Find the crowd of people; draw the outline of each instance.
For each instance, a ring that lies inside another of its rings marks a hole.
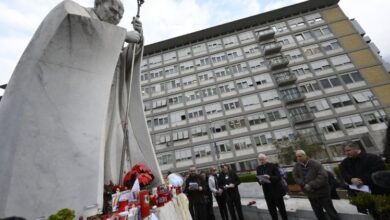
[[[340,218],[333,204],[333,199],[340,199],[336,191],[336,187],[343,187],[347,189],[349,196],[356,196],[358,192],[366,191],[367,193],[378,194],[390,194],[389,171],[385,171],[385,161],[378,155],[367,153],[361,149],[359,145],[354,142],[346,142],[343,146],[343,150],[346,157],[339,166],[341,172],[342,184],[337,182],[333,173],[325,169],[320,162],[310,158],[303,150],[296,150],[296,162],[292,171],[293,177],[296,183],[300,185],[302,190],[307,197],[310,203],[316,218],[320,220],[326,219],[339,220]],[[228,165],[210,168],[209,172],[202,172],[198,175],[195,167],[191,167],[189,171],[189,176],[186,178],[184,192],[188,195],[190,212],[194,220],[215,219],[213,211],[213,197],[216,200],[222,220],[235,219],[243,220],[244,218],[242,210],[240,194],[238,188],[240,180],[236,173],[230,169]],[[258,160],[259,164],[256,170],[257,181],[263,190],[265,200],[269,213],[273,220],[278,220],[278,211],[282,220],[288,220],[284,199],[288,192],[285,172],[278,164],[269,162],[266,154],[258,154]],[[361,207],[357,207],[358,212],[367,214],[367,211]],[[385,153],[385,159],[389,159]]]

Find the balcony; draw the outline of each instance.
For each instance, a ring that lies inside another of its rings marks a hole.
[[[291,84],[294,83],[297,79],[296,75],[290,72],[284,72],[282,73],[274,74],[274,78],[279,87],[280,86]]]
[[[315,118],[314,114],[311,112],[305,112],[307,113],[303,113],[296,115],[292,115],[292,120],[294,125],[310,122],[312,122]]]
[[[278,57],[268,60],[272,70],[274,70],[286,67],[289,63],[289,60],[287,58],[283,57]]]
[[[280,42],[274,42],[276,43],[272,43],[264,45],[263,49],[263,53],[266,55],[269,55],[277,53],[281,51],[282,45]]]
[[[291,94],[286,94],[282,96],[282,99],[286,105],[288,104],[292,104],[297,103],[303,101],[306,97],[305,95],[300,92],[296,92]]]
[[[268,29],[260,31],[258,33],[258,40],[261,41],[268,40],[273,38],[275,34],[275,31],[272,29]]]

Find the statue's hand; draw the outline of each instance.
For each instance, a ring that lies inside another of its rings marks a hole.
[[[133,17],[133,21],[132,22],[134,30],[141,34],[143,33],[142,23],[141,22],[137,17]]]
[[[125,39],[127,43],[139,43],[141,39],[141,36],[139,32],[135,31],[130,31],[126,33],[126,39]]]

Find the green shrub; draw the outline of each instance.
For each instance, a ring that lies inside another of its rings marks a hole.
[[[386,217],[390,215],[390,196],[388,195],[374,195],[367,193],[358,193],[357,196],[351,197],[350,199],[350,203],[356,206],[360,206],[360,207],[368,210],[370,214],[375,218],[373,219],[387,219]]]
[[[291,185],[296,184],[295,180],[294,180],[292,171],[288,171],[287,173],[286,171],[287,181],[288,185]]]
[[[343,179],[341,175],[341,171],[339,166],[335,166],[333,169],[335,175],[338,181],[339,182],[343,182]]]
[[[244,183],[247,182],[257,182],[257,179],[255,174],[251,173],[247,173],[243,174],[240,174],[239,177],[240,181]]]
[[[68,209],[64,208],[66,209],[62,209],[57,212],[57,213],[50,216],[49,216],[48,220],[73,220],[75,217],[75,211],[73,210]]]

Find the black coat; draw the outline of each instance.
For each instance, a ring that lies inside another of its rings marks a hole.
[[[219,182],[218,180],[219,186],[220,188],[224,190],[224,195],[225,195],[227,199],[239,199],[240,197],[238,186],[241,182],[239,178],[235,172],[230,171],[226,174],[222,172],[221,172],[219,176]],[[235,187],[231,188],[226,188],[225,186],[230,184],[233,183]]]
[[[271,183],[264,183],[262,184],[259,182],[260,185],[262,185],[265,198],[266,199],[275,199],[279,197],[283,197],[285,194],[285,192],[282,186],[280,173],[278,168],[275,164],[269,163],[267,163],[263,165],[259,165],[257,168],[257,176],[262,175],[269,175]]]
[[[206,188],[205,185],[206,185],[204,181],[202,179],[200,175],[197,174],[193,176],[189,175],[185,182],[185,187],[184,192],[188,197],[188,199],[195,203],[200,202],[204,202],[204,197]],[[189,189],[190,182],[191,183],[196,183],[203,188],[202,191],[197,190],[193,190]]]
[[[354,158],[346,158],[341,162],[340,166],[341,174],[344,180],[348,184],[352,184],[351,181],[352,178],[358,178],[362,180],[364,184],[369,186],[373,194],[379,194],[385,192],[385,190],[374,184],[372,180],[371,176],[375,171],[385,170],[385,165],[380,156],[372,154],[362,152]]]

